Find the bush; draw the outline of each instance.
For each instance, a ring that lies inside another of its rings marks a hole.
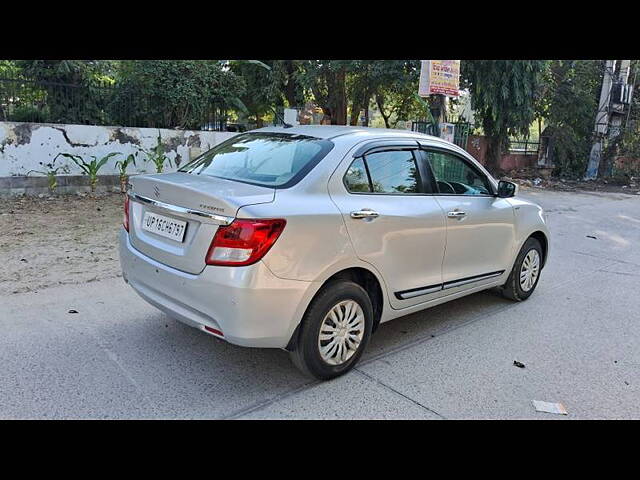
[[[135,113],[135,123],[159,127],[176,127],[188,129],[200,129],[213,104],[223,107],[234,105],[235,99],[244,92],[244,81],[230,70],[225,70],[219,62],[214,60],[199,61],[195,60],[132,60],[123,64],[121,80],[118,84],[118,91],[112,107],[114,111],[123,111],[123,105]]]
[[[48,110],[39,108],[34,105],[18,105],[9,113],[8,118],[9,121],[22,122],[45,123],[49,121],[49,114]]]

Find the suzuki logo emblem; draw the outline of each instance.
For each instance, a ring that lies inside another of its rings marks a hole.
[[[160,191],[158,186],[156,184],[154,187],[154,193],[157,198],[160,196]]]

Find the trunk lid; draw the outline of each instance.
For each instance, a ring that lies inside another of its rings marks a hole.
[[[275,194],[275,188],[259,186],[203,175],[177,172],[173,173],[135,176],[130,178],[130,220],[129,233],[132,246],[144,254],[161,263],[191,274],[201,273],[205,266],[205,257],[214,235],[220,225],[225,225],[234,219],[239,208],[248,205],[273,202]],[[142,225],[147,212],[180,222],[187,222],[182,242],[143,229]]]

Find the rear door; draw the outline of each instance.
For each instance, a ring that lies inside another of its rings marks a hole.
[[[447,234],[446,249],[443,264],[443,291],[448,294],[474,287],[493,281],[507,269],[512,258],[515,241],[514,218],[513,208],[508,200],[494,196],[493,187],[487,176],[470,160],[457,153],[444,148],[427,148],[422,152],[431,168],[434,182],[435,197],[445,213]]]
[[[233,220],[239,208],[246,205],[270,202],[274,200],[275,189],[203,175],[199,176],[187,173],[178,173],[136,176],[131,178],[129,235],[132,246],[144,254],[161,263],[185,272],[195,274],[201,272],[205,266],[205,258],[215,233],[220,225],[226,225]],[[181,235],[170,238],[150,229],[145,229],[144,225],[151,226],[164,221],[165,231],[172,232],[176,229],[184,229]]]
[[[417,160],[417,143],[409,142],[406,146],[398,145],[379,146],[355,158],[348,158],[334,174],[329,185],[331,197],[341,212],[356,253],[360,259],[374,266],[384,279],[392,307],[398,309],[414,305],[439,296],[442,279],[442,264],[445,242],[445,220],[442,210],[430,191],[430,183],[425,177],[426,170]]]

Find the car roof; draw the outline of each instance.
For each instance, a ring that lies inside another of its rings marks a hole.
[[[440,138],[420,133],[407,130],[376,128],[357,126],[323,125],[299,125],[288,128],[282,127],[266,127],[251,131],[256,132],[266,132],[283,133],[295,135],[303,135],[325,139],[329,139],[341,136],[350,135],[369,136],[373,137],[382,135],[386,137],[390,136],[403,137],[421,137],[425,139],[430,139],[442,141]]]

